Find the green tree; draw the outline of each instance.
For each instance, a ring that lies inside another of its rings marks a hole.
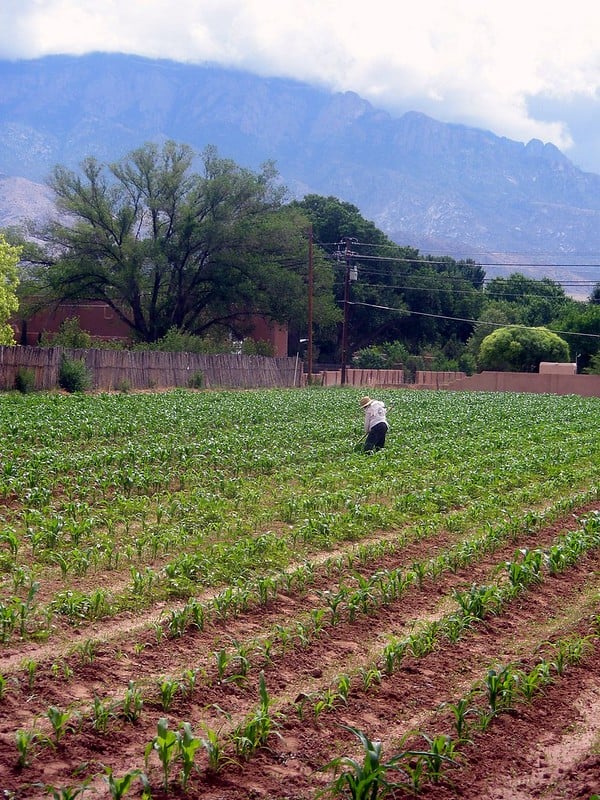
[[[513,273],[508,276],[494,278],[487,283],[484,293],[487,309],[498,307],[502,309],[507,321],[528,326],[547,326],[561,313],[563,309],[574,301],[566,295],[561,285],[548,278],[543,278],[539,280],[526,277],[520,273]]]
[[[596,305],[600,305],[600,281],[594,285],[594,286],[590,295],[589,302]]]
[[[416,249],[397,245],[372,223],[364,219],[356,206],[333,197],[309,195],[294,204],[311,219],[315,241],[329,256],[335,265],[335,296],[340,307],[344,302],[345,277],[348,260],[357,271],[357,280],[351,283],[348,335],[350,353],[398,339],[411,350],[434,344],[441,345],[453,336],[464,344],[472,331],[474,324],[468,321],[478,317],[483,302],[482,290],[485,273],[480,266],[471,261],[457,262],[448,257],[437,259],[423,257]],[[339,357],[341,334],[340,328],[330,351],[330,358]]]
[[[21,248],[9,244],[4,235],[0,233],[0,345],[11,345],[15,343],[13,330],[9,323],[11,316],[18,310],[19,304],[16,293],[17,287],[19,282],[17,266],[20,260]]]
[[[569,362],[569,348],[567,343],[556,334],[542,327],[530,328],[519,326],[509,326],[496,330],[483,339],[479,350],[478,361],[479,368],[483,370],[529,372],[538,371],[540,361]]]
[[[583,302],[574,302],[563,310],[562,314],[556,319],[552,326],[555,329],[561,331],[561,334],[569,343],[573,358],[577,360],[579,371],[585,371],[592,359],[598,352],[600,348],[600,305],[592,302],[587,303]]]
[[[61,256],[39,274],[59,299],[95,298],[105,300],[141,341],[155,342],[174,328],[180,332],[201,335],[218,327],[229,329],[238,339],[245,335],[250,316],[259,313],[283,323],[306,318],[307,220],[302,213],[283,204],[284,191],[271,164],[266,164],[258,174],[242,168],[229,160],[219,158],[214,148],[207,148],[202,155],[202,174],[193,173],[194,153],[189,147],[168,141],[162,148],[148,143],[109,167],[90,157],[83,162],[80,174],[61,166],[55,168],[50,182],[60,208],[70,216],[67,224],[53,223],[47,234],[52,250]],[[331,275],[320,261],[317,281],[320,291],[314,314],[336,315],[331,296]]]

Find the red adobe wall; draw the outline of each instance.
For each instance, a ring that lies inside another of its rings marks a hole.
[[[519,373],[503,372],[484,372],[460,379],[448,385],[447,389],[456,390],[498,392],[527,392],[566,395],[570,394],[583,396],[600,397],[600,375]]]
[[[115,313],[105,302],[94,300],[69,303],[64,302],[35,313],[28,320],[19,319],[13,320],[12,325],[15,332],[15,338],[18,344],[34,346],[38,344],[43,333],[56,333],[66,319],[78,317],[81,329],[102,340],[112,340],[129,341],[131,337],[131,330]]]
[[[11,322],[15,335],[15,339],[18,344],[35,346],[39,343],[42,333],[55,334],[66,319],[77,317],[81,328],[95,338],[106,340],[131,341],[131,330],[104,301],[92,301],[64,302],[35,313],[26,320],[14,318]],[[287,327],[269,321],[261,317],[257,316],[252,318],[253,332],[250,336],[258,341],[265,341],[272,345],[274,357],[288,357],[288,334]]]
[[[259,316],[256,316],[252,318],[253,331],[251,335],[254,340],[259,341],[265,341],[272,345],[273,349],[273,355],[276,357],[288,357],[288,331],[287,326],[278,324]]]

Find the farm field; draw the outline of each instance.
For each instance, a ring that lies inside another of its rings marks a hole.
[[[356,452],[363,422],[358,389],[310,389],[82,395],[0,394],[0,793],[12,800],[139,797],[217,800],[311,800],[322,797],[518,800],[592,797],[600,788],[600,399],[566,396],[374,390],[390,407],[388,444],[377,454]]]

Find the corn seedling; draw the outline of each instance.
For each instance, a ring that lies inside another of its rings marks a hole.
[[[161,708],[164,712],[168,712],[171,708],[176,694],[180,687],[180,685],[177,680],[165,678],[159,682],[159,692]]]
[[[406,643],[412,654],[415,658],[420,658],[432,652],[435,648],[437,633],[439,629],[439,622],[435,621],[431,621],[422,625],[420,630],[414,634],[408,636]]]
[[[256,749],[265,746],[271,735],[278,734],[276,717],[270,711],[271,700],[267,691],[264,674],[261,670],[259,677],[259,688],[260,702],[257,710],[231,732],[231,738],[237,754],[247,759]]]
[[[313,701],[313,712],[316,720],[324,712],[332,710],[335,706],[338,695],[333,689],[328,688],[316,695]]]
[[[496,586],[479,586],[473,585],[468,592],[453,591],[453,596],[465,614],[474,619],[481,620],[492,613],[496,613],[500,608],[502,604],[502,597],[501,590]]]
[[[549,679],[549,673],[548,666],[545,662],[541,662],[528,671],[527,670],[519,671],[517,675],[518,691],[526,700],[530,700],[541,691],[542,687],[548,683]]]
[[[218,774],[226,763],[230,761],[224,750],[219,732],[205,725],[202,726],[206,735],[200,738],[201,744],[206,753],[208,760],[208,772],[213,775]]]
[[[179,610],[171,610],[166,623],[166,629],[170,638],[179,638],[183,636],[188,626],[188,615],[187,608],[185,607]]]
[[[346,705],[348,698],[350,691],[351,685],[351,681],[349,675],[341,675],[338,679],[337,687],[337,691],[339,699]]]
[[[388,676],[392,675],[395,669],[399,666],[403,659],[408,646],[407,640],[399,640],[394,637],[392,637],[385,647],[383,653],[383,658],[385,671]]]
[[[73,647],[72,652],[77,653],[81,661],[81,663],[90,665],[94,662],[96,653],[96,643],[91,639],[86,639],[85,641]]]
[[[140,769],[133,769],[125,773],[120,777],[115,777],[112,768],[106,767],[103,779],[108,789],[111,800],[122,800],[129,791],[136,777],[140,777],[143,786],[147,788],[148,784],[146,776]]]
[[[150,754],[156,752],[162,767],[163,773],[163,787],[166,793],[168,791],[169,773],[171,763],[177,754],[177,734],[168,727],[169,724],[167,718],[160,718],[157,724],[157,735],[147,744],[145,752],[145,761],[147,766]]]
[[[217,651],[213,651],[213,656],[215,657],[217,669],[217,677],[219,682],[224,682],[226,675],[228,666],[230,662],[231,658],[229,653],[223,648]]]
[[[108,700],[104,700],[95,694],[93,698],[91,718],[92,718],[92,726],[94,730],[100,733],[106,733],[110,720],[115,718],[115,704]]]
[[[492,669],[488,670],[485,682],[485,689],[489,708],[492,714],[496,714],[500,711],[510,707],[516,690],[516,675],[509,665],[499,670]]]
[[[449,765],[456,765],[456,744],[449,735],[440,734],[430,738],[427,734],[421,732],[421,735],[426,741],[429,746],[429,750],[424,752],[423,758],[427,766],[427,774],[433,783],[439,783],[442,777],[442,770]]]
[[[350,726],[342,726],[358,737],[363,749],[363,763],[350,756],[341,756],[334,759],[324,766],[325,771],[341,772],[325,789],[318,793],[317,797],[327,794],[339,797],[348,797],[354,800],[375,800],[398,788],[409,788],[405,780],[399,782],[389,780],[388,775],[393,772],[400,773],[406,779],[407,775],[406,768],[410,763],[410,758],[423,755],[415,751],[402,751],[387,761],[383,761],[383,751],[382,742],[372,741],[362,731]]]
[[[182,677],[182,682],[180,686],[183,694],[186,698],[190,698],[193,694],[195,690],[198,673],[198,669],[195,670],[191,669],[186,669]]]
[[[195,755],[198,748],[202,746],[202,740],[198,737],[194,736],[189,722],[183,722],[177,734],[178,749],[178,753],[182,761],[181,783],[184,793],[187,789],[187,787],[195,761]]]
[[[32,659],[28,659],[24,662],[24,666],[27,673],[28,681],[28,689],[31,691],[33,688],[35,681],[35,677],[37,669],[38,663]]]
[[[69,729],[69,723],[72,721],[70,712],[67,710],[62,710],[56,706],[52,705],[47,710],[46,714],[51,724],[54,735],[55,744],[58,745]]]
[[[29,765],[32,755],[32,751],[36,744],[41,743],[44,738],[42,733],[36,730],[18,729],[15,735],[15,743],[18,754],[17,763],[17,768],[21,769]]]
[[[46,793],[52,796],[53,800],[76,800],[76,798],[82,797],[88,787],[89,781],[87,781],[77,786],[59,787],[48,785],[46,788]]]
[[[141,689],[135,686],[134,682],[130,681],[124,695],[121,705],[121,715],[128,721],[133,723],[137,721],[141,715],[144,703]]]
[[[468,717],[478,713],[478,709],[472,706],[468,697],[460,698],[456,703],[447,703],[445,705],[453,714],[456,733],[459,741],[464,742],[468,741],[469,726]]]

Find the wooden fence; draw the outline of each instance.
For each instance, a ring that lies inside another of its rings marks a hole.
[[[405,381],[404,371],[401,369],[387,370],[383,369],[346,369],[346,384],[350,386],[358,386],[395,387],[404,385]],[[341,384],[341,370],[327,370],[320,373],[320,381],[323,386],[336,386]]]
[[[91,377],[91,388],[98,391],[133,390],[197,386],[200,375],[203,387],[244,388],[275,387],[291,387],[300,383],[297,360],[292,357],[274,357],[219,354],[205,355],[175,352],[138,351],[93,349],[81,350],[58,347],[50,348],[0,346],[0,390],[15,389],[15,380],[19,370],[27,370],[35,376],[35,389],[50,390],[58,388],[61,358],[83,361]]]

